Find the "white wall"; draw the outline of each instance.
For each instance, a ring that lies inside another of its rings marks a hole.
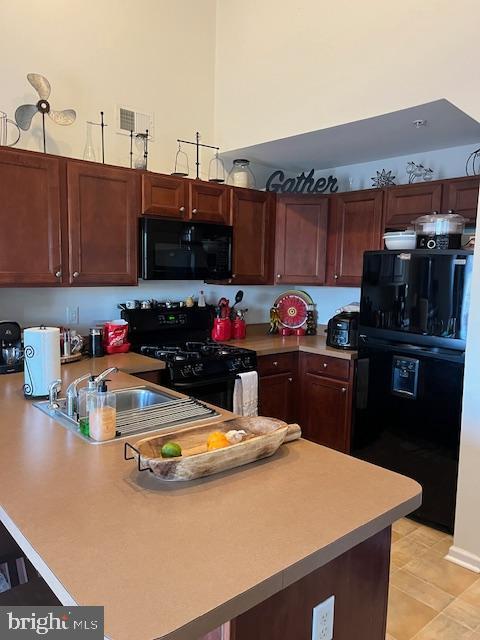
[[[30,0],[26,2],[11,2],[0,0],[0,21],[2,29],[0,40],[1,80],[0,110],[7,111],[11,119],[19,104],[37,102],[36,93],[26,79],[27,72],[35,72],[46,76],[52,85],[50,101],[54,109],[75,108],[78,120],[70,127],[61,127],[46,119],[48,132],[47,149],[51,153],[83,158],[87,120],[98,121],[100,109],[105,112],[106,163],[129,166],[129,138],[116,134],[115,106],[119,104],[155,114],[155,141],[150,145],[149,168],[159,171],[173,172],[177,137],[191,139],[198,128],[205,141],[212,142],[214,109],[215,0],[171,2],[167,0],[143,0],[133,3],[126,0],[84,0],[77,2]],[[18,147],[43,151],[41,143],[41,118],[36,114],[31,130],[23,134]],[[96,128],[97,158],[100,159],[99,132]]]
[[[337,177],[340,191],[346,191],[350,190],[349,178],[353,181],[353,190],[373,188],[371,178],[376,176],[376,172],[385,169],[392,172],[395,177],[395,185],[408,184],[408,176],[406,172],[406,162],[413,160],[416,164],[420,164],[433,170],[433,180],[465,176],[466,172],[465,164],[468,157],[472,151],[480,147],[480,143],[473,145],[465,145],[421,153],[416,153],[405,156],[399,156],[392,158],[380,159],[370,162],[344,166],[323,170],[316,172],[316,176],[327,176],[331,174]]]
[[[480,572],[480,335],[478,329],[480,325],[480,256],[476,250],[472,282],[472,291],[469,316],[469,329],[467,340],[462,419],[461,443],[454,544],[450,551],[450,557],[461,564]]]
[[[480,119],[480,103],[478,99],[478,84],[472,74],[477,56],[478,26],[480,19],[480,3],[476,0],[430,0],[422,2],[407,0],[390,5],[383,0],[369,0],[365,2],[313,0],[293,0],[287,3],[274,0],[217,0],[216,117],[217,138],[224,149],[233,149],[354,121],[445,98],[476,119]]]
[[[332,175],[338,178],[339,191],[345,191],[372,188],[372,182],[371,178],[376,176],[376,172],[385,169],[392,172],[395,177],[395,185],[408,184],[408,176],[406,172],[406,163],[412,159],[415,163],[433,169],[433,180],[466,176],[466,162],[472,151],[480,148],[480,140],[477,144],[459,146],[401,156],[379,159],[369,162],[346,165],[315,171],[315,177]],[[264,189],[269,176],[279,168],[265,165],[252,163],[251,167],[255,175],[257,187]],[[292,171],[287,167],[283,167],[285,175],[292,176],[299,175],[300,171]],[[229,153],[225,156],[230,159],[233,155]],[[349,178],[354,182],[351,188]],[[305,166],[305,171],[313,168]],[[471,173],[471,162],[469,169]]]

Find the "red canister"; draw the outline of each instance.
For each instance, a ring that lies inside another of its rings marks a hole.
[[[211,334],[212,339],[218,342],[222,342],[230,340],[232,333],[232,324],[230,318],[215,318]]]
[[[246,339],[246,325],[245,320],[236,317],[232,324],[232,339]]]

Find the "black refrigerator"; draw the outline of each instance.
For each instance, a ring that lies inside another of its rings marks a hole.
[[[453,532],[455,509],[463,384],[464,360],[473,258],[472,252],[458,250],[438,251],[415,250],[366,252],[364,257],[359,326],[359,346],[352,455],[413,478],[423,487],[423,504],[411,517],[448,532]]]

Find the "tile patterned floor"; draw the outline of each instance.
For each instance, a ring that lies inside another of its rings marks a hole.
[[[480,574],[472,572],[443,559],[453,541],[451,536],[418,524],[408,519],[403,519],[393,524],[392,535],[391,574],[386,640],[480,640]]]

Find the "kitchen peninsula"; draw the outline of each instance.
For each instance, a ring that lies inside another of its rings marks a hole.
[[[105,635],[113,640],[196,639],[228,620],[232,620],[232,640],[310,639],[312,607],[335,594],[335,640],[380,640],[384,637],[388,584],[390,525],[416,508],[421,502],[421,489],[414,481],[301,439],[283,446],[273,457],[226,473],[189,483],[162,483],[147,473],[139,474],[134,464],[123,460],[123,441],[91,446],[37,409],[22,396],[22,374],[13,374],[0,379],[0,518],[62,603],[105,606]],[[133,374],[162,366],[155,360],[127,354],[80,362],[62,367],[63,385],[92,368],[96,373],[112,365],[122,370],[112,377],[111,388],[124,388],[143,384]],[[232,415],[220,410],[219,420]]]

